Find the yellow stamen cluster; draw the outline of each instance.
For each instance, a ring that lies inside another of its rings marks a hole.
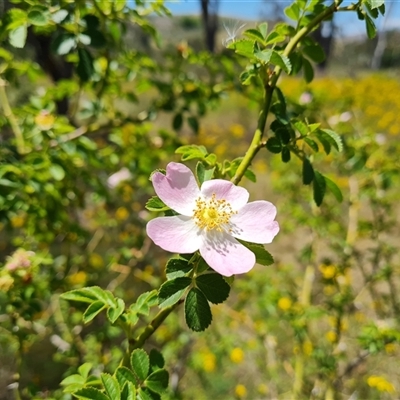
[[[206,200],[199,197],[196,201],[196,207],[194,211],[194,218],[196,223],[200,228],[204,228],[208,231],[214,230],[220,231],[220,232],[224,230],[224,225],[229,224],[230,219],[232,215],[238,213],[233,211],[231,206],[226,200],[222,199],[216,199],[216,195],[214,193],[211,198]]]

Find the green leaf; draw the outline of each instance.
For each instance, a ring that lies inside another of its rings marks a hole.
[[[255,44],[254,40],[244,39],[240,40],[238,40],[233,43],[227,47],[232,46],[237,54],[244,56],[248,58],[253,58],[254,54],[254,50]]]
[[[327,129],[319,129],[317,134],[323,135],[330,143],[332,145],[335,147],[337,151],[342,152],[343,148],[343,143],[341,137],[335,132],[331,130]]]
[[[149,369],[150,365],[149,361],[149,357],[146,352],[142,349],[136,349],[132,352],[130,362],[131,360],[131,366],[134,373],[138,379],[136,379],[140,382],[144,382],[147,377],[149,373]]]
[[[87,49],[79,47],[78,50],[78,55],[79,59],[78,64],[76,68],[77,73],[80,79],[84,82],[85,82],[89,81],[92,76],[94,72],[93,58],[89,51]]]
[[[85,379],[87,379],[88,376],[90,371],[92,368],[92,363],[83,363],[78,369],[79,374]]]
[[[60,23],[65,20],[69,13],[68,10],[64,9],[61,9],[51,14],[51,20],[57,24],[61,24]]]
[[[139,386],[137,379],[134,374],[131,370],[125,367],[121,366],[120,368],[119,366],[115,373],[117,381],[118,381],[120,388],[123,388],[126,383],[131,383],[135,386]]]
[[[168,280],[171,280],[178,277],[182,277],[183,276],[193,268],[193,265],[188,263],[188,260],[185,259],[181,257],[174,257],[169,259],[166,265],[166,275]]]
[[[105,389],[105,391],[108,396],[111,400],[120,400],[120,390],[119,385],[117,379],[108,374],[102,372],[101,376],[101,380]]]
[[[289,148],[287,147],[283,147],[281,154],[281,158],[282,162],[286,163],[290,161],[291,157],[291,153]]]
[[[159,307],[164,308],[170,306],[178,302],[183,295],[186,290],[192,283],[192,279],[187,277],[179,277],[172,280],[169,280],[162,284],[159,290],[158,296],[159,302]]]
[[[84,386],[86,381],[86,379],[80,375],[76,374],[72,374],[74,375],[71,375],[62,380],[60,384],[61,386],[65,386],[76,385],[77,387],[78,388],[74,390],[76,390]]]
[[[312,165],[308,158],[304,158],[303,160],[302,173],[303,180],[303,184],[308,185],[313,181],[314,177],[314,170]]]
[[[376,27],[372,19],[367,15],[365,15],[366,27],[367,35],[369,39],[372,39],[376,37],[377,31]]]
[[[322,145],[326,154],[328,155],[330,153],[331,149],[331,141],[329,138],[329,136],[324,134],[323,134],[320,130],[316,132],[316,135],[319,141]]]
[[[76,45],[76,38],[74,34],[68,33],[62,32],[64,33],[59,34],[54,40],[51,45],[52,50],[57,54],[60,55],[65,55],[69,53]]]
[[[121,400],[136,400],[136,389],[134,385],[130,382],[128,382],[123,386],[121,394]]]
[[[253,39],[258,41],[265,46],[266,45],[265,40],[262,33],[259,30],[255,29],[248,29],[243,32],[243,35],[249,37],[247,38]]]
[[[183,118],[182,113],[178,113],[174,116],[172,124],[175,131],[176,130],[180,130],[182,126],[183,122]]]
[[[165,361],[162,354],[158,351],[156,349],[152,349],[150,352],[149,356],[151,369],[153,371],[155,371],[163,368],[165,364]]]
[[[150,390],[156,393],[161,394],[165,392],[168,387],[169,376],[168,372],[164,369],[161,369],[156,371],[149,375],[145,382],[146,387]]]
[[[149,389],[145,388],[139,388],[138,392],[137,393],[137,400],[161,400],[161,396],[158,394],[154,392],[151,392]]]
[[[340,189],[336,184],[335,182],[325,176],[324,178],[325,178],[326,185],[331,192],[332,192],[336,199],[339,203],[343,201],[343,197],[342,193]]]
[[[196,285],[203,293],[206,297],[208,301],[212,303],[217,304],[224,302],[228,298],[230,290],[230,286],[226,282],[220,274],[212,273],[200,275],[196,279]]]
[[[50,15],[48,11],[48,10],[41,8],[35,7],[37,8],[33,7],[32,8],[28,13],[28,19],[31,24],[38,26],[44,26],[48,24]]]
[[[215,167],[214,167],[210,169],[206,169],[206,168],[202,162],[198,162],[196,166],[196,175],[200,185],[204,182],[212,179],[214,173]]]
[[[257,27],[257,28],[260,32],[265,40],[266,36],[267,37],[268,28],[268,24],[267,22],[264,22],[260,23]]]
[[[313,150],[316,152],[320,151],[319,150],[318,144],[312,139],[306,137],[305,139],[304,137],[304,140],[311,148]]]
[[[301,11],[297,3],[295,2],[289,6],[284,9],[284,12],[287,17],[292,20],[297,21],[299,20]]]
[[[60,297],[66,300],[75,301],[81,302],[92,303],[100,298],[103,298],[98,290],[102,291],[102,289],[98,287],[88,287],[86,288],[78,289],[74,290],[61,294],[61,296]]]
[[[326,182],[324,176],[317,171],[314,170],[313,191],[313,195],[315,203],[319,206],[321,205],[326,191]]]
[[[56,164],[52,164],[49,169],[50,175],[57,181],[61,181],[63,180],[65,176],[65,172],[63,168],[60,165]]]
[[[145,206],[146,209],[150,211],[158,212],[170,210],[170,208],[166,205],[164,203],[158,196],[152,196],[147,202]]]
[[[91,387],[86,387],[88,388],[83,388],[74,393],[74,396],[80,399],[89,400],[109,400],[111,399],[99,390]]]
[[[194,331],[198,332],[203,331],[211,324],[212,318],[211,310],[206,297],[200,290],[196,288],[192,288],[189,292],[186,298],[185,303],[185,316],[186,322],[189,328]]]
[[[13,47],[18,48],[22,48],[25,46],[27,35],[27,25],[25,24],[21,25],[14,29],[10,31],[9,36],[9,42]]]
[[[266,250],[262,244],[260,244],[252,243],[241,240],[238,241],[241,243],[255,254],[256,258],[256,263],[257,263],[264,266],[268,266],[274,264],[274,260],[271,254]]]
[[[317,63],[320,63],[324,61],[326,57],[325,53],[322,47],[318,44],[312,44],[314,45],[310,45],[303,47],[302,52],[313,61]]]
[[[385,0],[366,0],[368,4],[369,4],[372,9],[378,8],[385,4]]]
[[[189,125],[192,129],[195,134],[198,134],[199,130],[199,122],[197,118],[193,116],[189,116],[187,120]]]
[[[285,55],[277,52],[274,49],[271,58],[271,63],[280,67],[288,74],[290,74],[291,70],[291,63],[289,58]]]
[[[303,62],[302,62],[304,77],[307,83],[310,83],[314,78],[314,71],[312,66],[309,60],[308,59],[303,57]]]
[[[104,303],[100,301],[95,301],[87,308],[83,315],[83,319],[84,323],[87,323],[94,319],[102,310],[106,307]]]
[[[285,41],[286,37],[282,35],[281,35],[275,31],[273,31],[267,36],[265,45],[269,45]]]
[[[282,144],[280,140],[278,138],[274,137],[270,137],[267,141],[266,146],[269,151],[275,154],[279,154],[282,150]]]
[[[108,308],[107,313],[107,317],[112,324],[114,324],[119,317],[121,316],[125,309],[125,305],[124,301],[120,298],[117,298],[116,301],[116,307],[112,307]]]
[[[185,161],[193,159],[197,159],[204,160],[208,153],[207,149],[204,146],[200,145],[201,146],[195,145],[185,145],[180,147],[174,152],[177,154],[182,154],[181,161]]]
[[[151,291],[142,293],[137,299],[136,303],[134,305],[134,309],[139,313],[143,315],[148,315],[150,310],[150,307],[152,307],[158,304],[158,301],[157,290],[153,290]]]

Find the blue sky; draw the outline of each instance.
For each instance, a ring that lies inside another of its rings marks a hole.
[[[219,0],[219,15],[242,21],[251,20],[259,20],[268,16],[268,3],[272,3],[276,0]],[[365,34],[365,25],[364,21],[359,21],[355,13],[351,12],[343,12],[337,14],[336,21],[341,35],[345,36],[354,35],[361,35]],[[165,1],[165,5],[169,8],[174,15],[185,14],[200,14],[200,6],[198,0],[187,0],[175,1]],[[390,11],[387,15],[385,24],[387,27],[400,29],[400,0],[390,2],[386,1],[386,9]],[[282,0],[277,1],[289,5],[292,1]],[[381,17],[376,23],[379,28],[383,22]],[[345,1],[344,4],[350,4],[352,1]]]

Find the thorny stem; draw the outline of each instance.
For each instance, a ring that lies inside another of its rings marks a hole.
[[[273,93],[280,75],[282,71],[282,67],[276,66],[273,71],[269,76],[268,80],[264,81],[264,94],[263,105],[259,115],[257,127],[252,140],[246,153],[235,174],[231,181],[237,185],[240,181],[256,155],[262,146],[260,146],[264,132],[267,118],[272,100]],[[330,16],[335,12],[339,10],[339,6],[343,0],[337,0],[313,19],[309,24],[298,31],[289,42],[284,50],[283,55],[287,57],[293,52],[300,41],[304,37],[309,33],[324,20]]]
[[[5,89],[6,83],[3,79],[0,78],[0,104],[2,104],[3,112],[4,110],[4,115],[10,123],[11,127],[16,139],[17,150],[19,154],[26,154],[27,152],[24,141],[23,134],[19,126],[16,118],[9,103],[6,91]]]

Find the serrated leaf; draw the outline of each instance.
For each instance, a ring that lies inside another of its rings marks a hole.
[[[342,139],[336,132],[329,129],[319,129],[319,132],[323,132],[324,135],[331,144],[332,145],[336,148],[337,151],[342,152],[343,148],[343,144]]]
[[[137,392],[137,399],[135,400],[161,400],[161,396],[158,394],[154,392],[151,392],[149,389],[145,388],[139,388],[139,389]]]
[[[204,182],[212,179],[215,169],[215,167],[214,167],[210,169],[206,169],[206,168],[202,162],[198,162],[196,166],[196,175],[200,185]]]
[[[322,47],[318,44],[312,44],[314,45],[310,45],[303,47],[302,52],[313,61],[317,63],[320,63],[324,61],[326,57],[325,53]]]
[[[100,301],[95,301],[87,308],[83,315],[83,322],[86,323],[90,322],[92,320],[106,307],[104,303]]]
[[[255,29],[248,29],[243,32],[243,35],[249,37],[250,39],[254,39],[259,41],[260,43],[264,45],[266,44],[262,33],[259,30]]]
[[[267,141],[266,146],[267,149],[271,152],[275,154],[279,154],[282,150],[282,144],[280,140],[278,138],[274,137],[270,137]]]
[[[76,71],[78,75],[83,82],[87,82],[92,76],[94,72],[93,58],[91,54],[87,49],[80,47],[78,49],[78,55],[79,59],[78,64],[76,68]]]
[[[142,293],[138,298],[134,306],[138,313],[145,315],[149,314],[150,307],[152,307],[158,304],[158,301],[157,290],[153,290],[151,291]]]
[[[149,357],[146,352],[142,349],[137,349],[132,352],[130,360],[132,369],[137,378],[138,382],[144,382],[147,377],[149,373],[150,362],[149,361]]]
[[[27,35],[27,25],[23,24],[14,29],[10,31],[8,40],[11,45],[16,48],[22,48],[25,46]]]
[[[102,373],[100,377],[104,387],[106,393],[110,399],[111,400],[120,400],[120,390],[118,382],[115,378],[110,375],[106,373]]]
[[[159,290],[158,296],[160,308],[164,308],[172,305],[179,301],[188,287],[192,284],[192,279],[187,277],[179,277],[172,280],[169,280],[162,284]]]
[[[188,260],[185,259],[181,257],[174,257],[169,259],[166,265],[166,275],[168,280],[170,280],[183,276],[193,268],[193,265],[188,263]]]
[[[367,15],[365,15],[366,29],[368,38],[371,39],[375,38],[377,31],[376,27],[372,19]]]
[[[326,135],[322,134],[319,132],[317,132],[317,137],[319,141],[322,145],[326,154],[330,154],[331,148],[331,142]]]
[[[121,400],[136,400],[136,389],[134,385],[132,383],[128,382],[123,386],[121,393]]]
[[[185,303],[185,319],[187,324],[190,329],[197,332],[204,331],[210,324],[212,320],[212,316],[210,307],[206,297],[200,290],[196,288],[192,288],[189,292],[186,298]]]
[[[161,369],[156,371],[149,375],[145,382],[146,387],[152,391],[156,393],[161,394],[165,392],[168,387],[169,376],[168,372],[164,369]]]
[[[152,372],[163,368],[165,364],[165,361],[162,354],[158,351],[156,349],[152,349],[150,352],[149,357],[150,361],[150,365]]]
[[[316,152],[320,151],[319,150],[318,144],[312,139],[306,137],[305,139],[304,137],[304,140],[311,148],[313,150]]]
[[[120,298],[119,298],[117,299],[116,300],[116,307],[112,307],[108,308],[107,312],[107,316],[111,323],[114,324],[119,317],[121,316],[125,309],[125,305],[124,301]]]
[[[256,263],[257,263],[264,266],[268,266],[274,264],[274,260],[271,254],[266,250],[262,244],[260,244],[252,243],[241,240],[238,241],[241,243],[255,254],[256,258]]]
[[[88,388],[83,388],[74,393],[74,396],[80,399],[89,400],[110,400],[110,398],[99,390],[91,387],[86,387]]]
[[[372,9],[378,8],[385,4],[385,0],[366,0],[368,4],[369,4]]]
[[[313,195],[315,203],[319,206],[321,205],[326,191],[326,182],[324,176],[317,171],[314,170],[313,191]]]
[[[99,300],[98,295],[98,293],[93,289],[96,287],[87,287],[89,288],[85,288],[73,290],[62,294],[61,295],[60,297],[66,300],[81,302],[91,303],[97,300]]]
[[[303,184],[308,185],[313,181],[314,177],[314,170],[312,165],[308,158],[304,158],[303,161],[302,172]]]
[[[152,196],[147,202],[145,206],[146,209],[150,211],[159,212],[166,211],[170,209],[158,196]]]
[[[226,282],[220,274],[213,273],[209,274],[205,274],[201,275],[196,278],[196,285],[203,293],[206,297],[208,301],[212,303],[217,304],[224,302],[228,298],[230,290],[230,286]]]
[[[203,160],[208,154],[207,150],[204,146],[200,145],[201,146],[195,145],[185,145],[180,147],[174,152],[177,154],[182,154],[181,161],[185,161],[193,159],[199,159]]]
[[[274,50],[271,57],[271,63],[280,67],[288,74],[290,74],[291,70],[291,64],[290,60],[286,55],[278,53],[278,52]]]
[[[121,389],[122,388],[123,388],[126,383],[132,383],[135,387],[139,386],[137,379],[134,374],[131,370],[125,367],[121,366],[116,370],[115,375]]]
[[[303,122],[301,121],[294,121],[293,124],[297,131],[303,136],[307,136],[309,132],[307,125]]]
[[[281,42],[285,40],[286,38],[285,36],[281,35],[275,31],[272,31],[267,37],[265,43],[265,45],[269,45]]]
[[[232,45],[235,50],[236,53],[240,55],[244,56],[248,58],[252,58],[254,55],[255,40],[243,39],[241,40],[236,40]]]
[[[340,203],[343,201],[343,197],[342,193],[340,189],[336,184],[335,182],[325,176],[324,178],[325,178],[326,185],[328,188],[333,194],[337,201]]]

